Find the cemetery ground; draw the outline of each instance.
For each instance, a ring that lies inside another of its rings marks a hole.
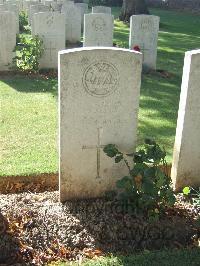
[[[89,261],[84,265],[150,265],[149,261],[153,265],[198,265],[200,254],[198,247],[199,227],[197,220],[199,209],[178,194],[175,207],[167,210],[163,219],[150,223],[143,217],[135,217],[117,212],[118,206],[114,206],[114,211],[110,213],[110,202],[105,203],[103,199],[73,202],[62,204],[58,202],[58,192],[46,192],[36,194],[31,193],[2,195],[0,199],[0,209],[7,217],[0,216],[1,223],[0,232],[1,242],[5,249],[5,261],[9,257],[11,266],[18,258],[21,264],[32,261],[36,264],[47,263],[52,260],[67,259],[78,259],[98,257],[112,252],[115,257],[109,256],[98,261]],[[57,138],[57,81],[54,75],[43,74],[25,76],[16,74],[0,73],[0,92],[2,99],[1,136],[2,158],[0,168],[0,175],[2,180],[9,178],[10,182],[3,187],[4,192],[20,191],[24,189],[35,192],[46,190],[46,182],[53,177],[55,181],[58,169]],[[169,163],[171,159],[175,133],[181,82],[184,52],[200,46],[199,28],[200,18],[192,14],[153,9],[151,13],[161,17],[158,47],[158,71],[143,75],[141,91],[139,117],[139,145],[145,137],[152,137],[166,149]],[[114,41],[117,46],[128,48],[128,26],[116,20]],[[19,176],[35,176],[33,175],[45,176],[41,184],[38,180],[36,185],[20,183],[13,185],[12,180]],[[166,247],[174,249],[172,251],[150,252],[155,249],[165,249]],[[145,252],[137,255],[131,255],[134,251],[145,250]],[[113,10],[117,15],[118,9]],[[52,185],[52,189],[57,186]]]

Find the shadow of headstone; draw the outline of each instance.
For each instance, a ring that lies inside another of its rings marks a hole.
[[[20,242],[13,234],[9,227],[9,223],[5,216],[0,212],[0,265],[13,265],[17,263],[20,263],[20,265],[23,265],[23,260],[20,248]]]

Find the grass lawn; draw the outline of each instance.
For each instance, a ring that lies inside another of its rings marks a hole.
[[[102,258],[95,260],[90,260],[86,261],[81,264],[75,263],[54,263],[50,264],[51,266],[55,265],[64,266],[74,266],[78,265],[89,266],[150,266],[148,265],[155,266],[189,266],[187,265],[195,266],[199,265],[200,257],[200,249],[196,248],[197,249],[185,250],[186,249],[181,250],[165,251],[149,252],[145,252],[140,254],[136,254],[127,256],[116,256]]]
[[[1,133],[0,146],[0,153],[1,157],[0,166],[0,176],[13,175],[24,175],[42,173],[58,172],[57,134],[57,80],[51,79],[46,80],[39,78],[32,78],[16,76],[0,76],[0,97],[1,101],[0,118],[0,129]],[[158,74],[144,75],[142,81],[139,116],[139,126],[138,130],[139,142],[145,137],[153,137],[166,148],[168,155],[168,160],[171,160],[173,146],[175,134],[178,106],[180,91],[184,52],[188,50],[195,49],[200,47],[200,17],[186,13],[180,12],[165,11],[157,9],[152,9],[151,13],[161,17],[161,25],[159,34],[158,51],[158,61],[157,68],[168,71],[170,78],[164,78]],[[128,26],[116,20],[115,23],[115,29],[114,42],[123,47],[128,47],[128,40],[129,30]],[[112,9],[116,17],[119,9]]]
[[[0,80],[1,108],[1,138],[2,145],[0,146],[2,157],[0,163],[0,175],[21,175],[36,173],[41,173],[56,172],[58,167],[57,156],[56,138],[57,128],[57,80],[51,80],[32,79],[21,77],[11,77]]]

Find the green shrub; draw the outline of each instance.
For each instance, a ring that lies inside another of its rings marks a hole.
[[[42,55],[44,50],[43,45],[43,41],[37,36],[31,37],[33,36],[18,35],[16,47],[15,46],[16,55],[13,60],[13,67],[18,70],[23,71],[39,72],[39,60],[40,59]]]
[[[25,32],[29,32],[30,30],[29,31],[28,20],[28,16],[26,12],[25,11],[21,11],[19,14],[19,29],[21,33]]]
[[[107,145],[104,149],[104,151],[109,157],[114,158],[116,164],[122,161],[124,161],[129,171],[129,175],[124,177],[117,181],[116,185],[118,192],[118,198],[121,203],[127,206],[131,206],[134,212],[146,214],[151,219],[158,218],[166,206],[173,206],[175,202],[175,197],[173,191],[171,187],[171,181],[170,177],[160,168],[161,163],[163,169],[167,166],[165,158],[166,154],[165,150],[160,148],[160,146],[155,142],[151,140],[147,139],[143,148],[132,154],[125,154],[119,151],[115,144],[111,144]],[[128,162],[130,157],[134,162],[134,166],[132,170]]]

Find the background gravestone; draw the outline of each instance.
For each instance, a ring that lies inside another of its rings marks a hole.
[[[111,8],[106,6],[95,6],[93,7],[92,8],[92,13],[102,13],[111,14]]]
[[[106,14],[100,14],[94,13],[96,14],[86,14],[84,17],[84,41],[83,45],[84,47],[91,46],[97,46],[112,47],[113,45],[113,34],[114,22],[114,18],[112,15]]]
[[[42,3],[44,3],[44,5],[51,7],[51,4],[55,2],[52,0],[46,0]]]
[[[28,14],[29,16],[29,10],[31,5],[36,5],[40,4],[39,0],[35,0],[34,2],[34,0],[30,0],[29,2],[29,0],[25,0],[23,3],[23,6],[24,12],[25,10]]]
[[[45,12],[43,13],[37,13],[33,15],[33,21],[34,35],[39,35],[39,37],[43,40],[44,52],[43,56],[40,60],[40,68],[57,68],[58,66],[58,51],[65,49],[65,20],[64,15],[57,12]]]
[[[52,11],[57,11],[61,12],[61,4],[60,6],[57,2],[53,2],[51,5]]]
[[[156,69],[157,51],[158,32],[159,30],[159,22],[160,18],[156,16],[150,15],[132,15],[130,21],[130,27],[129,46],[130,49],[133,49],[134,46],[139,46],[143,55],[143,66],[147,68],[148,69]]]
[[[83,27],[84,21],[84,15],[88,13],[89,12],[88,8],[88,4],[84,3],[75,3],[75,6],[79,8],[81,12],[81,22]]]
[[[186,52],[185,57],[183,73],[182,85],[180,99],[178,116],[176,134],[173,157],[172,169],[171,174],[175,189],[178,190],[186,186],[200,186],[200,118],[200,54],[200,50],[195,50]]]
[[[29,19],[29,24],[32,25],[33,14],[34,15],[36,13],[42,12],[46,12],[50,11],[50,10],[49,6],[46,6],[42,4],[37,4],[39,5],[32,5],[30,6]],[[32,32],[34,32],[33,28],[32,27]]]
[[[65,17],[65,36],[67,42],[72,43],[80,42],[81,38],[81,13],[80,9],[76,6],[75,6],[74,2],[70,1],[69,2],[65,2],[62,7],[61,12],[64,13]]]
[[[12,62],[12,58],[16,55],[13,51],[15,47],[16,43],[16,21],[15,14],[12,12],[7,11],[3,12],[0,11],[0,71],[9,70],[9,64],[13,63]]]
[[[123,163],[115,164],[113,160],[105,155],[102,149],[106,145],[114,142],[120,149],[126,152],[132,152],[136,143],[137,123],[141,77],[142,55],[129,50],[113,48],[78,48],[59,52],[59,80],[60,114],[60,198],[62,202],[70,199],[89,198],[103,196],[106,191],[112,190],[117,179],[126,175],[128,171]]]
[[[18,34],[19,32],[19,9],[17,5],[15,4],[11,4],[10,0],[9,2],[4,2],[4,4],[0,5],[0,11],[7,11],[12,12],[15,14],[16,26],[16,30]]]

